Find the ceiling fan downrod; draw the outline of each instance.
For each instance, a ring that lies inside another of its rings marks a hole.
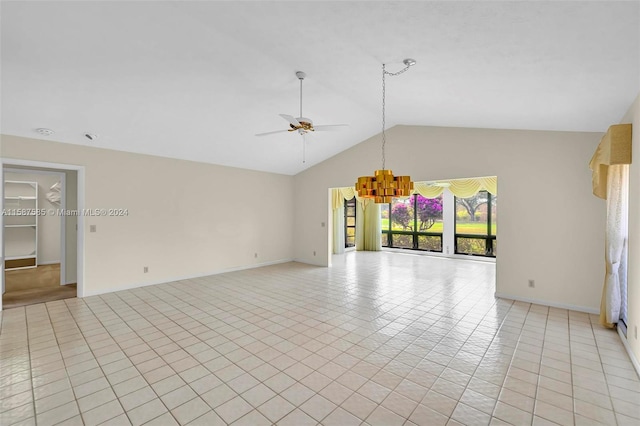
[[[297,77],[300,81],[300,112],[299,117],[303,117],[302,112],[302,91],[303,81],[306,76],[306,74],[305,73],[301,71],[297,71],[296,74]]]

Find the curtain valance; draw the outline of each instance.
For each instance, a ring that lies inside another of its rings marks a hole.
[[[592,180],[593,194],[603,199],[607,199],[607,186],[608,168],[612,165],[631,164],[631,144],[632,124],[619,124],[610,126],[607,132],[601,140],[591,160],[589,165],[592,172]]]
[[[497,196],[497,177],[491,176],[477,178],[444,180],[435,182],[414,182],[414,192],[426,198],[436,198],[442,194],[444,188],[448,188],[456,197],[465,198],[471,197],[481,190],[485,190]],[[355,196],[357,200],[367,204],[368,199],[361,199],[357,194],[354,187],[345,187],[341,188],[334,188],[332,192],[332,206],[333,210],[338,209],[344,202],[344,200],[350,200]]]
[[[467,179],[456,179],[448,181],[450,184],[449,189],[456,197],[463,198],[471,197],[481,190],[485,190],[494,195],[497,195],[497,177],[486,177]]]
[[[443,192],[444,188],[443,186],[437,186],[430,183],[424,182],[414,182],[414,192],[426,198],[436,198]]]
[[[332,188],[332,209],[335,210],[339,208],[344,202],[344,200],[351,200],[355,196],[357,200],[360,200],[354,187],[344,187],[340,188]]]
[[[487,177],[464,179],[457,179],[438,181],[436,183],[420,182],[414,183],[414,192],[419,194],[426,198],[436,198],[442,193],[445,187],[449,189],[456,197],[463,198],[471,197],[481,190],[486,190],[492,194],[497,196],[497,177]]]

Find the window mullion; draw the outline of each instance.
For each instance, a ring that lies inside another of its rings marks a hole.
[[[485,241],[485,254],[487,255],[491,255],[491,242],[490,238],[491,234],[491,213],[492,215],[491,204],[492,200],[491,199],[491,195],[492,194],[487,191],[487,203],[488,201],[487,208],[487,237]]]
[[[413,222],[413,234],[412,238],[413,244],[413,248],[414,250],[418,248],[417,223],[417,210],[418,206],[417,201],[417,194],[413,194],[413,203],[414,207],[413,210],[414,215]]]

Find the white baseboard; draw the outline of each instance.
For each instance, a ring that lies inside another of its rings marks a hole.
[[[56,261],[39,262],[38,262],[37,266],[48,265],[54,264],[58,264],[62,263],[58,260],[54,260]]]
[[[554,302],[552,301],[529,298],[517,296],[512,295],[503,293],[495,292],[495,297],[514,300],[528,303],[532,303],[545,306],[570,310],[592,314],[599,314],[599,309],[575,305]]]
[[[627,338],[623,335],[620,327],[616,327],[620,338],[630,359],[639,378],[640,378],[640,363],[635,355],[632,350],[628,342]],[[627,330],[627,335],[629,332]]]
[[[297,258],[293,258],[292,261],[295,262],[304,264],[309,265],[323,267],[327,267],[328,265],[318,262],[314,262],[304,259]]]
[[[93,296],[115,292],[160,284],[170,283],[171,282],[198,278],[225,273],[251,269],[278,264],[286,263],[294,260],[292,259],[288,258],[278,260],[254,264],[215,270],[203,273],[170,278],[154,281],[149,281],[130,284],[116,289],[92,291],[85,288],[83,298],[86,297]]]

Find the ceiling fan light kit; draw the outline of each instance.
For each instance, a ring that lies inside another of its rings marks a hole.
[[[394,76],[399,75],[405,72],[412,66],[416,64],[416,60],[408,58],[403,61],[405,68],[397,72],[393,73],[387,71],[384,63],[382,67],[382,168],[374,172],[374,176],[363,176],[358,178],[355,184],[355,188],[359,197],[364,198],[373,199],[375,203],[390,203],[394,197],[405,197],[410,195],[414,188],[414,185],[409,176],[394,176],[391,170],[385,169],[385,147],[386,143],[385,122],[386,117],[385,112],[386,91],[385,80],[386,75]]]

